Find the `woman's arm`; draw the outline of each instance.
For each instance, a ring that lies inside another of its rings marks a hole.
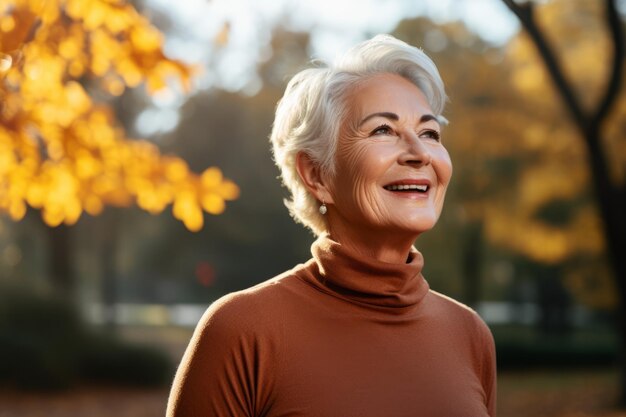
[[[252,417],[254,413],[254,346],[246,340],[249,335],[248,328],[240,313],[231,307],[227,301],[220,300],[212,305],[203,316],[196,329],[178,368],[171,390],[167,408],[167,417]]]
[[[496,355],[495,345],[493,337],[487,325],[483,322],[481,327],[483,328],[482,337],[483,343],[483,347],[482,351],[483,355],[482,364],[482,382],[485,392],[488,412],[491,417],[495,417],[496,415],[497,374]]]

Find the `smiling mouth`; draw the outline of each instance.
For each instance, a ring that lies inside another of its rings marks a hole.
[[[388,191],[405,192],[416,192],[425,193],[429,190],[429,186],[424,184],[393,184],[382,187]]]

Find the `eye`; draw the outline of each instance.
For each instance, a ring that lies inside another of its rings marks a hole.
[[[439,132],[435,130],[426,130],[421,132],[420,132],[419,136],[422,138],[432,139],[440,142],[441,136]]]
[[[374,129],[370,134],[371,136],[384,135],[391,135],[394,133],[392,129],[389,125],[385,124],[383,124]]]

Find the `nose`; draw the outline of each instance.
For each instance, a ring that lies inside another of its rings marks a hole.
[[[403,140],[404,148],[402,154],[400,155],[399,162],[403,165],[409,165],[417,167],[430,164],[432,160],[432,156],[428,148],[418,136],[418,135],[412,132],[410,132],[404,135]]]

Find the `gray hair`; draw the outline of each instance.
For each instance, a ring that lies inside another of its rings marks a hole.
[[[321,172],[331,177],[335,174],[334,159],[341,127],[348,115],[347,99],[355,86],[364,80],[381,73],[397,74],[410,81],[421,90],[435,115],[443,121],[442,113],[447,99],[443,83],[435,64],[423,51],[389,35],[378,35],[353,47],[331,65],[305,69],[294,76],[287,85],[285,92],[277,106],[273,127],[270,137],[275,162],[280,169],[282,182],[291,193],[291,199],[284,200],[292,217],[309,228],[318,235],[326,231],[326,222],[318,210],[319,202],[308,191],[297,172],[296,159],[298,153],[303,152],[320,168]]]

